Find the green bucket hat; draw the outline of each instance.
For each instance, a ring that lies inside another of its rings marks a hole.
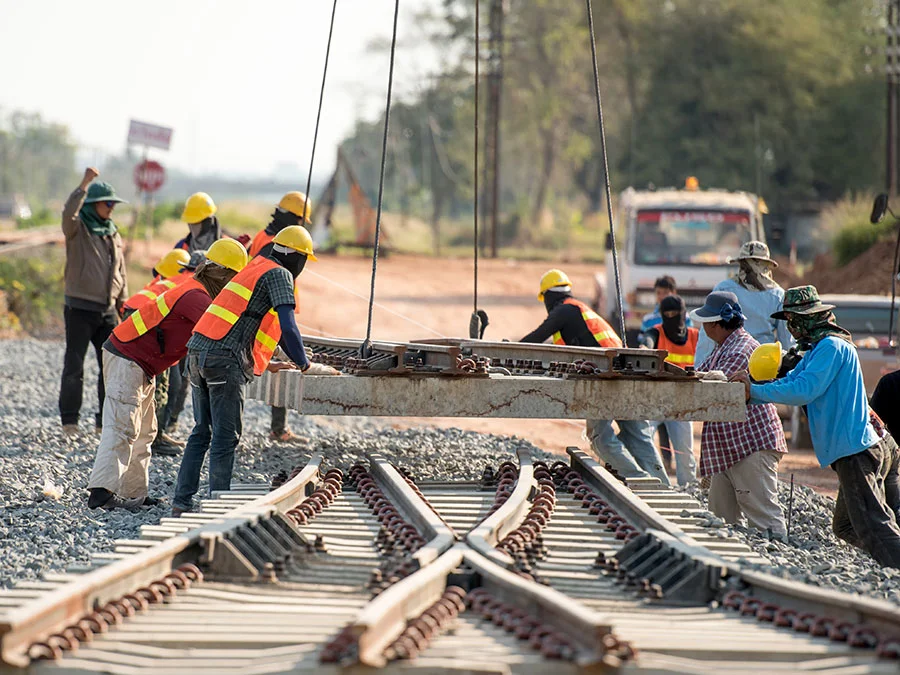
[[[109,183],[103,182],[94,182],[88,187],[86,199],[83,203],[91,203],[107,201],[122,203],[127,203],[127,201],[119,197],[116,193],[114,188]]]
[[[833,310],[835,306],[822,303],[820,299],[816,288],[811,285],[789,288],[785,293],[783,304],[783,310],[772,314],[771,318],[779,320],[786,320],[788,313],[808,315]]]

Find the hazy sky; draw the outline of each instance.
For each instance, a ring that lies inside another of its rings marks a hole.
[[[187,0],[93,0],[85,4],[68,0],[0,0],[0,113],[16,109],[41,112],[47,119],[68,125],[77,143],[88,148],[118,153],[124,147],[130,117],[175,128],[171,151],[151,151],[151,156],[168,165],[192,171],[267,176],[286,162],[308,167],[332,3],[327,0]],[[388,73],[388,53],[370,53],[366,48],[370,40],[390,36],[394,4],[393,0],[339,0],[314,174],[321,176],[334,163],[334,148],[360,114],[374,115],[383,107]],[[409,91],[435,60],[419,48],[416,53],[399,51],[394,90]],[[400,40],[417,41],[409,32],[409,17],[431,0],[402,0],[400,12]]]

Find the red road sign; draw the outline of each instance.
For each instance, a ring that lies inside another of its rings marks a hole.
[[[165,171],[162,165],[153,160],[145,160],[135,167],[134,174],[135,183],[139,191],[144,192],[155,192],[162,186],[165,180]]]

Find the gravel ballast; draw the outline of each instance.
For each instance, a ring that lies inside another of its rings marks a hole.
[[[164,504],[136,512],[88,510],[86,488],[98,440],[91,427],[96,404],[97,365],[91,353],[86,361],[85,402],[82,411],[82,434],[72,441],[62,436],[57,404],[64,345],[59,341],[24,340],[0,341],[0,588],[73,565],[86,564],[92,552],[111,551],[115,539],[138,538],[140,525],[156,523],[168,514],[180,457],[153,457],[150,470],[150,494],[164,498]],[[243,441],[236,455],[234,481],[244,483],[268,483],[276,473],[306,462],[314,451],[324,451],[326,466],[347,467],[375,450],[410,470],[416,480],[478,479],[486,463],[495,466],[505,460],[514,460],[517,448],[531,448],[534,458],[557,459],[520,439],[438,428],[395,429],[382,421],[359,418],[305,418],[291,411],[290,425],[299,438],[288,444],[275,444],[268,439],[270,414],[268,407],[256,401],[246,401]],[[868,555],[835,538],[830,528],[834,501],[800,485],[794,492],[793,523],[790,543],[771,540],[761,532],[714,523],[724,534],[738,536],[771,563],[757,568],[782,577],[900,603],[900,571],[881,567]],[[183,413],[177,436],[183,441],[189,432],[190,408]],[[782,484],[778,493],[787,516],[789,488]],[[207,494],[205,469],[197,499]],[[697,487],[689,492],[706,504]]]
[[[57,405],[64,346],[60,341],[4,340],[0,349],[0,589],[71,565],[86,564],[92,552],[111,551],[115,539],[139,537],[140,525],[153,524],[169,514],[180,457],[153,457],[150,468],[150,494],[164,498],[164,504],[134,513],[87,509],[87,486],[99,437],[93,433],[93,414],[97,408],[96,389],[97,367],[92,350],[86,359],[84,397],[80,436],[70,440],[62,435]],[[487,462],[495,466],[504,460],[513,460],[519,447],[531,447],[536,458],[545,454],[523,440],[448,429],[427,428],[398,430],[378,421],[355,418],[305,418],[291,411],[289,423],[298,438],[286,445],[269,441],[270,408],[255,400],[246,401],[243,438],[235,459],[234,480],[241,483],[268,483],[276,473],[306,462],[314,451],[323,450],[326,466],[348,467],[375,450],[412,471],[416,479],[477,479]],[[177,437],[185,441],[190,429],[190,403],[180,419]],[[207,493],[207,475],[205,467],[195,502]]]

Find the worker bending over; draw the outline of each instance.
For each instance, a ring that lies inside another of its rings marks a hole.
[[[573,297],[571,291],[571,282],[564,272],[554,269],[545,273],[541,279],[538,299],[543,302],[549,316],[540,326],[519,341],[529,343],[540,343],[552,337],[554,344],[588,347],[621,348],[623,343],[610,325],[587,305]],[[618,437],[613,430],[611,420],[586,420],[587,434],[597,455],[625,477],[645,477],[649,475],[657,478],[665,485],[669,485],[669,480],[663,468],[661,459],[652,441],[652,428],[649,422],[644,420],[617,420],[619,431]]]
[[[838,325],[832,312],[835,307],[821,303],[815,286],[790,288],[784,295],[783,311],[772,314],[772,319],[786,319],[789,330],[798,343],[811,346],[794,369],[781,379],[763,384],[752,383],[745,372],[733,379],[744,382],[749,403],[766,402],[806,406],[814,450],[821,466],[831,466],[838,475],[841,498],[860,547],[882,565],[900,568],[900,534],[896,514],[887,503],[882,478],[884,465],[891,461],[892,449],[885,438],[879,436],[870,420],[868,402],[859,358],[849,332]]]
[[[187,351],[187,342],[195,325],[211,302],[231,278],[247,264],[247,256],[242,246],[231,240],[221,240],[208,249],[206,262],[200,265],[191,279],[165,292],[153,302],[134,312],[117,327],[104,345],[104,374],[107,393],[104,404],[103,430],[88,488],[90,492],[89,508],[134,508],[144,505],[153,505],[159,501],[148,496],[148,472],[152,442],[156,435],[155,377],[183,358]]]
[[[257,256],[228,285],[209,307],[198,323],[188,345],[188,368],[192,385],[195,425],[187,442],[178,475],[172,514],[176,517],[191,509],[193,497],[198,490],[201,469],[208,449],[210,455],[209,492],[230,490],[235,451],[241,436],[245,384],[268,369],[276,370],[269,362],[279,342],[289,358],[305,372],[310,366],[294,316],[294,282],[309,260],[316,260],[310,235],[303,226],[289,226],[274,236],[272,251],[266,256]],[[336,375],[335,369],[326,369]]]
[[[271,250],[274,237],[286,227],[301,225],[310,225],[312,203],[302,191],[292,191],[286,193],[281,199],[272,214],[270,223],[263,229],[256,233],[249,246],[249,253],[251,258],[261,254],[266,256]],[[296,438],[287,425],[287,408],[272,405],[271,411],[270,440],[286,442]]]

